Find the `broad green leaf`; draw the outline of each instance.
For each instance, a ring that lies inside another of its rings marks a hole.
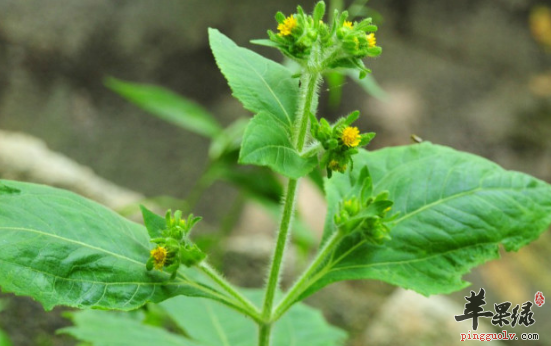
[[[158,86],[126,82],[113,78],[108,78],[105,82],[106,86],[134,104],[166,121],[170,122],[183,128],[206,137],[213,138],[217,136],[222,130],[220,126],[207,110],[194,102],[187,99],[167,89]]]
[[[5,185],[1,183],[0,184],[0,194],[16,194],[20,192],[19,190],[9,186]]]
[[[217,63],[222,72],[227,79],[235,97],[241,101],[245,108],[255,113],[265,111],[275,115],[285,126],[292,126],[297,106],[298,90],[298,79],[292,77],[292,73],[285,67],[271,60],[265,58],[247,49],[239,47],[230,39],[215,29],[209,28],[209,42]]]
[[[187,332],[192,339],[196,340],[206,346],[255,346],[257,339],[257,327],[252,320],[220,304],[203,299],[189,299],[185,297],[177,297],[161,304],[161,305],[179,326]],[[303,304],[299,304],[294,307],[276,323],[273,332],[272,346],[306,345],[311,346],[331,346],[342,345],[346,337],[346,333],[339,329],[328,324],[320,312]],[[260,304],[263,297],[263,292],[259,290],[249,290],[245,292],[253,302]]]
[[[239,158],[239,162],[243,164],[251,164],[267,166],[279,173],[288,177],[295,179],[302,177],[312,171],[317,164],[317,157],[303,158],[296,150],[290,141],[291,135],[291,128],[271,114],[264,112],[259,112],[250,122],[245,132]]]
[[[385,190],[390,191],[390,199],[394,201],[393,212],[398,214],[390,233],[392,239],[381,246],[368,245],[357,236],[349,236],[340,244],[332,260],[317,275],[322,277],[304,293],[303,298],[331,282],[350,279],[379,279],[426,295],[452,292],[466,287],[469,283],[460,278],[472,268],[489,260],[499,258],[499,247],[500,243],[508,251],[515,251],[534,240],[549,227],[551,220],[551,185],[523,173],[507,171],[486,159],[441,146],[423,143],[409,146],[389,148],[373,152],[362,151],[356,158],[353,172],[341,175],[336,173],[326,184],[329,207],[326,226],[326,235],[334,231],[333,216],[339,200],[350,191],[350,178],[355,179],[363,166],[368,165],[373,181],[373,195]]]
[[[89,342],[96,346],[150,346],[154,345],[165,346],[200,346],[200,344],[194,342],[182,336],[167,331],[161,328],[143,324],[144,317],[142,312],[134,312],[130,313],[89,310],[77,312],[69,314],[75,326],[60,329],[58,332],[64,334],[68,334],[81,341]]]
[[[40,185],[9,181],[6,185],[19,190],[18,194],[0,194],[0,284],[3,291],[32,297],[43,304],[48,311],[57,305],[66,305],[70,307],[128,310],[134,309],[148,302],[158,302],[178,294],[218,298],[218,292],[180,277],[173,281],[169,280],[169,274],[156,271],[147,272],[145,266],[151,247],[146,229],[93,202],[70,192]],[[184,275],[192,275],[194,271],[186,270]]]

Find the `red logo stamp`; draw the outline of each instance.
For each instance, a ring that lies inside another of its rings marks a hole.
[[[535,297],[534,301],[537,306],[540,307],[544,304],[545,300],[545,298],[542,293],[543,292],[538,291],[535,295]]]

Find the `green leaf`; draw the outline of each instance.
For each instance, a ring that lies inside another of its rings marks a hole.
[[[271,114],[264,112],[259,112],[250,122],[245,132],[243,141],[240,153],[239,162],[243,164],[252,164],[266,166],[281,174],[293,179],[299,178],[309,173],[317,164],[317,157],[303,158],[296,150],[290,140],[291,136],[291,128]]]
[[[210,45],[219,68],[227,79],[235,97],[241,101],[245,108],[255,113],[263,111],[271,113],[287,126],[291,126],[295,117],[298,94],[298,79],[293,78],[291,72],[283,66],[271,60],[265,58],[247,49],[239,47],[230,39],[215,29],[209,28],[209,35]]]
[[[248,346],[256,344],[257,334],[257,327],[252,320],[220,304],[203,299],[189,299],[185,297],[178,297],[160,304],[179,326],[188,333],[191,338],[206,346]],[[327,346],[342,345],[346,337],[345,332],[328,324],[320,312],[303,304],[299,304],[294,307],[276,323],[273,331],[272,346],[306,345],[311,346]],[[263,292],[259,290],[248,290],[244,292],[253,302],[261,303],[263,296]]]
[[[268,39],[256,39],[249,41],[253,44],[264,46],[268,47],[279,48],[281,45]]]
[[[9,186],[5,185],[1,183],[0,184],[0,195],[3,194],[15,194],[20,192],[19,190]]]
[[[145,226],[148,232],[150,238],[155,238],[162,237],[163,233],[161,232],[167,228],[166,219],[160,216],[149,210],[144,206],[140,204],[140,210],[141,210]]]
[[[17,194],[0,195],[0,243],[2,247],[0,254],[0,286],[4,292],[30,296],[42,303],[48,311],[58,304],[81,308],[132,310],[148,302],[159,302],[172,296],[182,294],[215,298],[221,296],[213,290],[181,277],[171,281],[168,274],[157,271],[147,272],[145,267],[151,247],[145,228],[124,218],[100,205],[67,191],[39,185],[10,181],[8,185],[21,191]],[[192,275],[194,271],[188,270],[181,275]]]
[[[194,102],[184,98],[169,90],[158,86],[143,84],[125,82],[114,78],[107,78],[105,81],[106,86],[137,106],[157,116],[162,119],[195,133],[211,138],[215,138],[222,130],[220,126],[210,113],[202,107]]]
[[[70,335],[81,341],[89,342],[96,346],[149,346],[153,345],[172,346],[198,346],[200,345],[182,336],[171,333],[161,328],[143,324],[144,317],[142,312],[123,313],[121,312],[115,312],[91,310],[70,313],[70,316],[75,326],[63,328],[57,332]]]
[[[499,245],[503,244],[506,251],[515,251],[537,238],[551,224],[551,185],[525,174],[506,170],[483,158],[425,142],[415,145],[389,148],[373,152],[362,151],[357,156],[353,172],[341,175],[337,174],[325,184],[329,203],[325,236],[335,231],[332,220],[340,199],[351,191],[351,179],[356,179],[363,166],[369,166],[373,183],[373,195],[388,189],[394,204],[391,214],[398,214],[390,233],[392,239],[380,246],[366,244],[359,236],[348,236],[340,244],[328,265],[318,273],[319,280],[303,293],[302,298],[335,281],[353,279],[377,279],[428,295],[453,292],[469,285],[460,278],[472,268],[489,260],[499,258]]]

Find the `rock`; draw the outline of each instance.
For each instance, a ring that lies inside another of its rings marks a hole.
[[[434,345],[461,345],[465,343],[460,341],[462,332],[468,335],[468,331],[472,329],[470,322],[456,322],[454,316],[462,313],[465,307],[455,303],[443,296],[436,296],[426,297],[409,290],[397,289],[381,307],[373,322],[366,330],[364,335],[365,345],[374,346],[406,345],[411,346]],[[498,332],[484,324],[481,318],[477,333],[494,333]],[[501,342],[495,341],[491,345],[501,345]]]

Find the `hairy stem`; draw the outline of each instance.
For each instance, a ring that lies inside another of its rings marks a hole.
[[[261,320],[260,315],[258,308],[245,297],[230,283],[220,274],[205,261],[202,261],[198,266],[199,269],[208,276],[214,281],[223,289],[239,302],[241,306],[246,313],[248,315],[258,322]]]
[[[271,263],[261,316],[264,322],[259,324],[259,346],[269,346],[270,342],[272,311],[274,302],[275,294],[279,285],[280,274],[285,251],[289,236],[295,207],[298,179],[289,179],[287,187],[286,195],[283,206],[283,210],[275,248]],[[301,80],[301,88],[299,100],[299,106],[293,136],[293,141],[297,151],[301,152],[304,147],[309,121],[309,113],[312,112],[312,105],[316,104],[313,99],[317,96],[316,91],[321,75],[318,73],[305,73]]]
[[[190,279],[181,272],[178,272],[177,276],[180,280],[184,284],[192,286],[210,295],[215,297],[214,299],[219,302],[236,311],[245,315],[249,316],[257,322],[260,323],[260,317],[258,313],[254,314],[247,308],[237,302],[230,297],[222,294],[214,289],[202,285],[195,281]]]
[[[259,325],[259,340],[258,345],[261,346],[266,346],[270,345],[271,331],[271,329],[272,325],[268,323],[264,323]]]
[[[279,283],[280,272],[282,264],[287,241],[291,225],[292,218],[294,211],[296,193],[298,182],[296,179],[289,179],[283,210],[282,218],[278,234],[276,246],[272,260],[264,301],[262,315],[263,319],[267,321],[271,319],[272,308],[276,290],[277,290]]]

